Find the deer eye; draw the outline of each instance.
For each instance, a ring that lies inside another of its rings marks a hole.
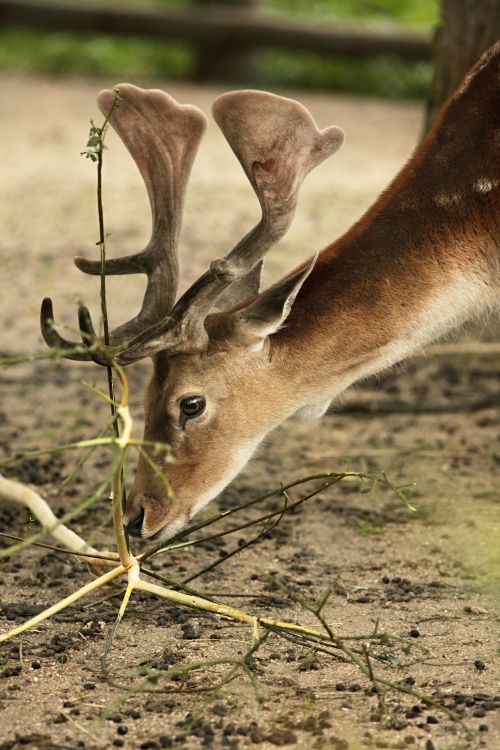
[[[205,410],[206,402],[204,398],[200,396],[189,396],[182,399],[179,404],[182,415],[186,420],[200,415]]]

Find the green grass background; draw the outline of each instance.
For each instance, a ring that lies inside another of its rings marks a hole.
[[[111,76],[141,82],[153,79],[181,80],[192,78],[197,51],[187,43],[176,43],[93,34],[53,33],[10,27],[0,30],[0,70],[70,76]],[[431,78],[432,65],[424,62],[405,62],[389,56],[357,61],[270,49],[258,53],[247,76],[240,76],[241,82],[260,87],[286,88],[291,87],[341,91],[387,97],[425,97]],[[259,12],[332,25],[337,28],[419,31],[432,34],[439,21],[439,0],[260,0]],[[186,8],[194,5],[193,0],[120,0],[119,6]],[[107,0],[78,0],[89,5],[108,5]]]

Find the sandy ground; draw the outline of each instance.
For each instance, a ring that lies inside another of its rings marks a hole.
[[[241,677],[224,690],[202,692],[228,672],[228,664],[191,670],[184,685],[167,669],[214,658],[240,659],[251,643],[250,627],[199,613],[145,595],[134,595],[109,656],[107,678],[101,673],[100,658],[117,610],[121,584],[100,589],[37,628],[0,645],[0,748],[65,748],[272,748],[278,746],[340,750],[368,747],[447,750],[500,747],[498,553],[500,446],[497,412],[499,357],[471,354],[417,358],[398,370],[354,387],[318,423],[288,422],[267,444],[213,507],[226,508],[289,480],[322,471],[342,471],[348,455],[353,469],[384,473],[395,483],[416,483],[413,513],[383,487],[364,495],[352,480],[328,489],[283,520],[271,534],[231,558],[228,554],[255,532],[239,532],[221,541],[162,555],[151,564],[159,572],[181,582],[217,559],[224,562],[191,585],[250,613],[320,627],[316,618],[288,596],[288,590],[309,603],[331,588],[324,620],[354,648],[368,643],[372,668],[386,679],[446,705],[463,719],[463,725],[417,697],[388,689],[383,719],[372,683],[353,662],[340,653],[311,652],[304,646],[272,635],[249,663],[263,700],[258,699],[247,677]],[[75,301],[82,299],[96,311],[99,286],[73,268],[72,255],[96,253],[95,169],[82,156],[91,116],[99,122],[95,93],[117,81],[56,81],[13,76],[0,78],[0,135],[3,146],[0,192],[1,253],[0,350],[2,356],[44,351],[37,325],[40,298],[53,296],[57,318],[75,326]],[[286,92],[302,100],[322,127],[338,123],[347,133],[343,149],[306,179],[295,225],[268,259],[266,277],[270,281],[339,235],[365,210],[410,154],[420,135],[421,105]],[[84,379],[106,388],[99,368],[40,362],[1,369],[0,460],[24,451],[96,436],[108,418],[107,405],[81,384]],[[197,160],[187,198],[181,248],[182,288],[195,278],[213,258],[227,251],[258,219],[258,205],[223,137],[212,123]],[[92,579],[93,573],[80,563],[45,550],[31,548],[4,558],[0,568],[0,626],[5,631]],[[136,169],[118,140],[110,136],[106,164],[105,210],[110,254],[126,254],[140,249],[147,240],[150,222],[147,200]],[[78,460],[69,452],[10,465],[9,474],[36,486],[59,514],[96,490],[110,463],[106,452],[93,455],[74,482],[60,486]],[[92,508],[80,512],[70,525],[103,549],[112,547],[107,500],[101,496]],[[108,285],[113,326],[138,309],[144,287],[140,280],[119,278]],[[0,531],[24,536],[38,528],[25,510],[10,502],[0,507]],[[207,112],[219,89],[160,84],[181,102],[195,103]],[[150,366],[141,364],[129,369],[137,436],[141,434],[141,397]],[[262,505],[267,511],[278,502],[273,498]],[[374,632],[391,634],[387,639],[373,638]],[[188,720],[201,710],[194,727]]]

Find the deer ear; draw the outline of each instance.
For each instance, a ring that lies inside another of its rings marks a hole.
[[[255,350],[259,350],[263,345],[266,338],[276,332],[282,326],[290,312],[295,299],[302,285],[312,270],[317,259],[317,255],[305,267],[278,282],[267,289],[247,305],[234,313],[235,331],[242,345],[246,345]]]

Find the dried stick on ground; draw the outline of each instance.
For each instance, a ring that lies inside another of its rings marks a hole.
[[[44,528],[54,539],[63,544],[70,551],[87,555],[97,555],[99,564],[103,565],[102,553],[89,545],[77,534],[59,521],[47,503],[39,494],[29,487],[14,480],[8,479],[0,475],[0,499],[17,502],[28,507],[30,511],[40,522]],[[92,558],[85,557],[88,562],[92,562]],[[115,557],[117,553],[108,553]]]

